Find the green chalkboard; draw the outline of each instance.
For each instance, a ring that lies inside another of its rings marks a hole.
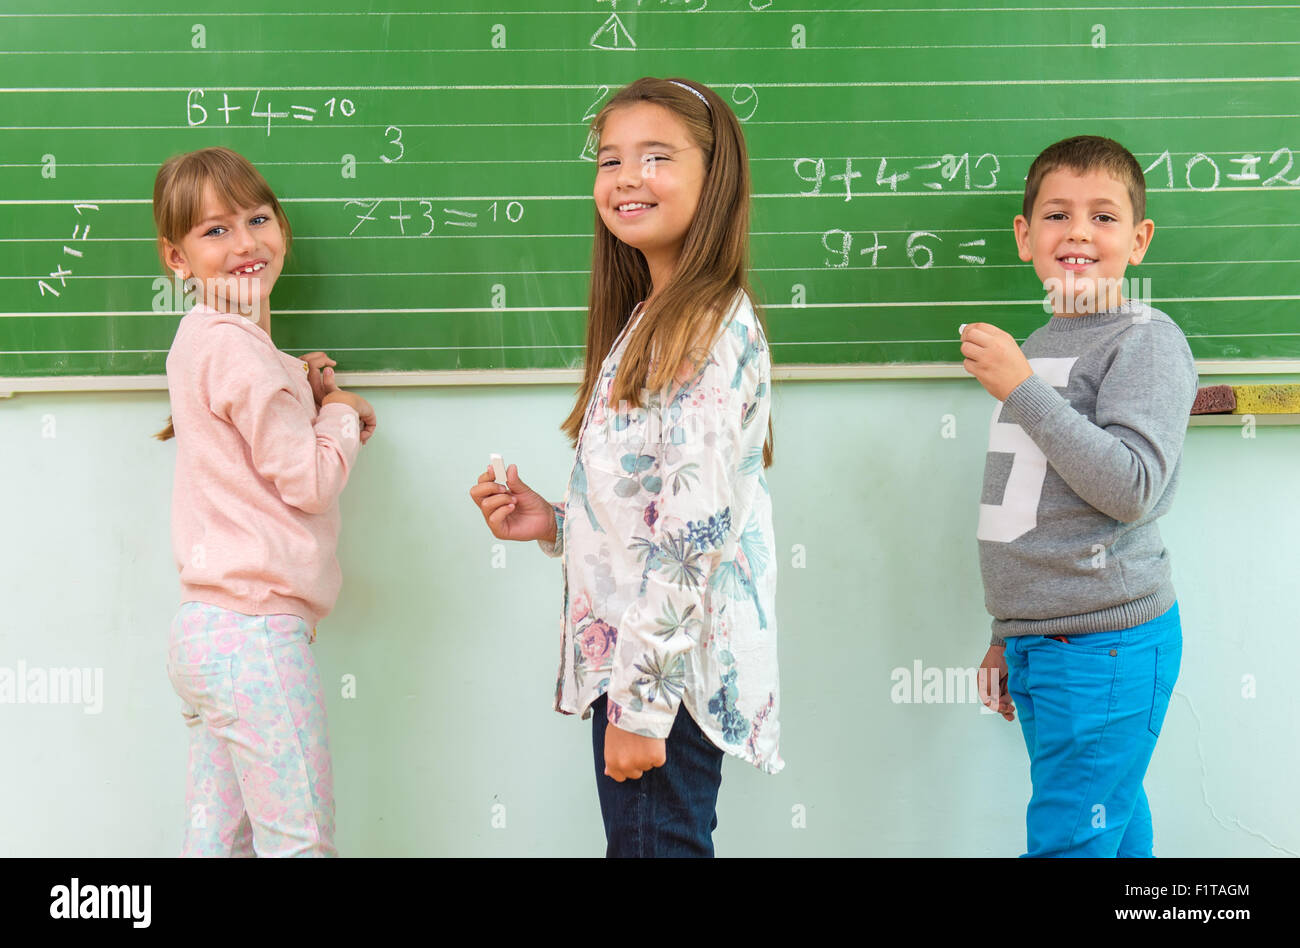
[[[987,319],[1023,337],[1044,318],[1032,269],[1017,259],[1010,231],[1029,161],[1045,145],[1072,134],[1099,133],[1124,141],[1146,167],[1156,236],[1146,263],[1128,273],[1183,326],[1198,359],[1300,359],[1300,8],[1295,4],[1147,3],[1063,6],[936,1],[885,6],[782,0],[352,0],[192,2],[180,13],[155,0],[4,0],[0,23],[0,377],[162,373],[180,305],[158,287],[149,200],[157,164],[178,151],[222,143],[249,156],[284,200],[297,240],[274,298],[276,343],[292,352],[323,348],[353,371],[576,367],[580,365],[593,212],[586,124],[610,91],[642,74],[689,76],[714,86],[744,120],[754,176],[753,268],[778,363],[957,362],[956,325]]]

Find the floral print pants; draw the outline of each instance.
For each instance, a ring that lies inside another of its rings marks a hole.
[[[315,635],[302,618],[291,615],[250,616],[199,602],[183,603],[171,626],[168,659],[168,677],[183,703],[182,714],[190,733],[186,805],[188,819],[181,856],[336,856],[332,773],[322,689],[310,648]]]

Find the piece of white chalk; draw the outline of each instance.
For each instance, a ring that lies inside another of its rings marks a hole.
[[[959,336],[963,334],[968,324],[961,324],[959,327]]]
[[[499,454],[494,453],[490,455],[490,466],[492,467],[496,481],[500,483],[505,484],[507,477],[506,469],[504,464],[503,457]]]

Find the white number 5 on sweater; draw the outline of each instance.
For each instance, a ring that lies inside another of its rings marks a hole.
[[[1019,424],[998,422],[1004,403],[999,401],[994,408],[990,428],[988,451],[1013,454],[1013,461],[1007,479],[1001,504],[981,504],[977,536],[979,540],[998,542],[1012,542],[1037,526],[1037,512],[1046,476],[1047,458]],[[1078,357],[1063,358],[1037,358],[1028,360],[1035,374],[1055,388],[1068,387],[1070,372]]]

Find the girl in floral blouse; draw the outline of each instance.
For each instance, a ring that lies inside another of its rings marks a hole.
[[[555,708],[592,717],[597,783],[610,856],[711,856],[723,754],[728,752],[771,774],[780,770],[772,507],[764,470],[770,463],[770,362],[765,333],[746,281],[750,174],[740,124],[725,102],[707,87],[687,81],[642,78],[615,94],[592,123],[599,140],[595,186],[596,215],[584,378],[565,428],[577,450],[564,503],[552,505],[521,481],[513,464],[503,486],[487,470],[470,491],[495,537],[539,541],[545,553],[562,558],[564,582],[563,642]]]

